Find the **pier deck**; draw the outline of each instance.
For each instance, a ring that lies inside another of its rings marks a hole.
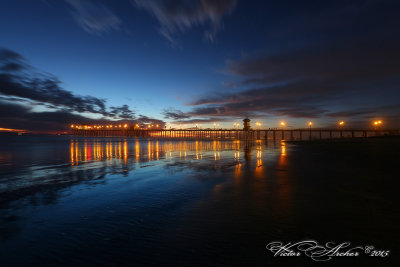
[[[283,140],[304,140],[348,138],[353,138],[390,135],[400,135],[400,130],[394,130],[352,129],[269,129],[249,130],[249,131],[233,129],[185,129],[156,129],[158,130],[150,129],[78,129],[73,129],[72,134],[77,136],[94,137],[134,137],[180,139],[232,139],[245,140],[249,139],[258,140],[262,139]]]

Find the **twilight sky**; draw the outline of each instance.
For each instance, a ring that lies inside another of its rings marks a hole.
[[[263,123],[264,127],[278,127],[279,121],[285,120],[289,127],[305,127],[307,121],[312,120],[316,127],[329,127],[344,119],[350,127],[369,127],[374,119],[382,119],[388,128],[400,127],[400,2],[395,0],[275,1],[193,0],[122,0],[118,1],[84,0],[18,0],[20,1],[0,1],[0,128],[22,129],[36,131],[62,131],[71,123],[96,123],[114,120],[166,123],[174,127],[193,127],[195,123],[201,123],[202,127],[210,127],[215,122],[230,128],[246,116]]]

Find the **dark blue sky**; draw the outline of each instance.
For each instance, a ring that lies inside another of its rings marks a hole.
[[[163,120],[170,124],[186,123],[186,128],[200,122],[205,127],[216,121],[227,128],[245,116],[261,121],[267,127],[277,127],[280,120],[286,120],[291,127],[303,127],[309,119],[322,127],[334,124],[340,119],[356,126],[367,126],[376,118],[384,119],[386,126],[398,127],[400,117],[399,68],[400,22],[398,1],[235,1],[231,0],[217,1],[150,0],[117,1],[69,0],[61,1],[41,0],[21,0],[0,2],[0,107],[1,115],[0,128],[30,129],[45,128],[53,131],[71,122],[106,120],[140,120],[145,123],[155,119]],[[25,121],[34,122],[36,127]]]

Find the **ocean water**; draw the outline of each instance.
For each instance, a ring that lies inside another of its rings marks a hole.
[[[325,264],[379,265],[388,266],[395,263],[398,248],[398,227],[400,220],[398,202],[400,141],[393,138],[373,139],[361,142],[293,144],[281,142],[251,141],[232,141],[156,140],[113,138],[80,138],[65,136],[0,136],[0,265],[32,266],[61,265],[94,266],[111,265],[158,266],[250,266],[315,264],[311,258],[276,258],[265,246],[272,241],[292,242],[311,239],[323,243],[348,241],[355,245],[372,245],[377,248],[392,251],[388,257],[333,258]]]

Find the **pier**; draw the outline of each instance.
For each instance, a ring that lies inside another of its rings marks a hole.
[[[72,134],[77,136],[92,137],[137,137],[148,138],[171,139],[206,139],[213,140],[217,139],[240,140],[316,140],[329,139],[352,138],[363,138],[377,136],[400,135],[400,130],[364,129],[306,129],[267,129],[249,130],[227,129],[152,129],[128,129],[125,128],[121,129],[72,129]]]

